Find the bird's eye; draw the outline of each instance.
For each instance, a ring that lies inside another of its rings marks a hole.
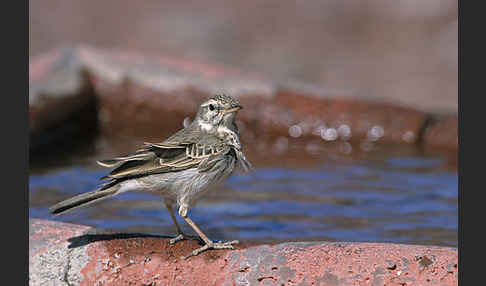
[[[210,104],[209,107],[209,108],[212,112],[215,108],[213,104]]]

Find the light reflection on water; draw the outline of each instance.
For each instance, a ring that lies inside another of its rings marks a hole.
[[[236,239],[247,241],[279,241],[300,240],[355,241],[410,243],[457,246],[457,198],[458,184],[457,173],[440,168],[443,162],[441,157],[410,156],[406,157],[384,156],[378,160],[366,160],[328,164],[324,161],[320,166],[307,168],[273,167],[257,168],[250,174],[234,174],[221,189],[205,197],[191,210],[190,215],[211,238],[219,240]],[[168,235],[175,235],[169,215],[163,206],[161,199],[147,194],[127,193],[86,208],[77,210],[62,216],[50,217],[47,207],[70,196],[93,189],[99,182],[98,178],[106,174],[106,169],[71,166],[44,174],[30,175],[30,217],[43,218],[89,225],[120,232],[141,232]],[[181,221],[183,228],[191,233],[190,228]]]

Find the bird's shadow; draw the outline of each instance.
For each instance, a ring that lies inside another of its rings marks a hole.
[[[99,241],[108,241],[116,239],[144,238],[165,238],[163,239],[173,238],[172,236],[162,235],[158,235],[139,233],[95,233],[93,234],[86,234],[74,237],[69,238],[68,241],[70,243],[67,248],[75,248],[87,245],[88,244]]]

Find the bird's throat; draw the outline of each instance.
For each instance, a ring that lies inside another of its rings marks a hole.
[[[206,132],[211,133],[215,131],[215,129],[213,125],[206,123],[202,122],[198,122],[199,126],[201,129],[202,130]]]

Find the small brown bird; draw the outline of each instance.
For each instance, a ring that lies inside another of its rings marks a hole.
[[[114,168],[109,174],[101,179],[109,180],[96,190],[81,194],[56,204],[50,208],[52,214],[61,214],[128,191],[150,193],[163,196],[166,206],[179,235],[170,241],[171,244],[190,238],[183,233],[177,222],[172,209],[177,206],[179,215],[188,223],[205,243],[203,247],[194,250],[185,258],[196,255],[208,249],[233,249],[233,245],[239,241],[221,242],[214,242],[207,237],[188,216],[188,211],[198,198],[206,192],[227,180],[233,172],[235,167],[245,172],[251,169],[251,163],[245,158],[239,138],[238,130],[235,120],[237,111],[242,108],[237,100],[227,95],[217,95],[209,98],[201,104],[193,122],[161,143],[146,143],[143,148],[130,155],[97,162],[102,166]]]

